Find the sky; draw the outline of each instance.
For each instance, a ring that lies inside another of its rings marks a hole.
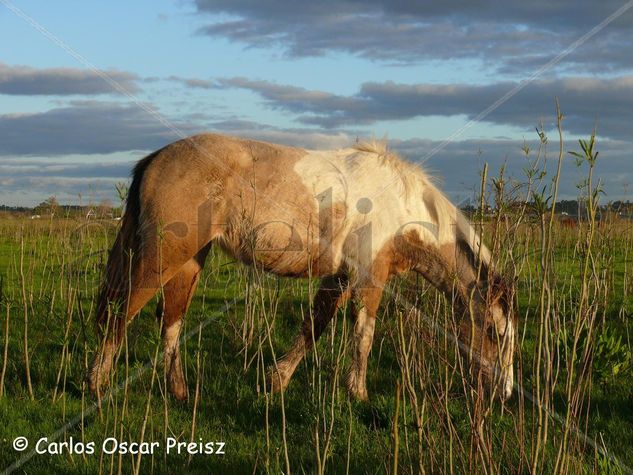
[[[506,178],[525,182],[525,144],[534,160],[540,141],[536,129],[542,127],[548,139],[544,164],[552,171],[559,153],[555,100],[559,100],[563,116],[565,158],[560,193],[561,198],[575,198],[585,172],[566,151],[579,150],[578,139],[589,137],[595,128],[599,155],[596,172],[605,192],[602,201],[633,198],[633,1],[601,0],[527,1],[455,0],[440,2],[401,0],[326,0],[322,2],[290,0],[205,0],[70,1],[48,2],[0,0],[0,205],[32,206],[53,195],[62,203],[94,203],[107,199],[117,202],[114,184],[127,181],[134,162],[153,150],[191,134],[210,131],[310,148],[342,148],[367,137],[387,138],[389,147],[405,158],[422,164],[451,198],[460,202],[476,195],[485,162],[493,176],[504,166]]]

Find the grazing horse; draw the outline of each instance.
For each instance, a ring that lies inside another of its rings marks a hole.
[[[114,356],[127,324],[161,288],[157,315],[161,324],[168,386],[175,398],[186,399],[187,390],[180,359],[179,340],[183,317],[191,301],[210,246],[215,244],[242,262],[281,276],[322,278],[313,307],[292,347],[277,363],[271,377],[273,391],[285,389],[300,361],[325,329],[339,307],[351,298],[353,329],[352,360],[347,381],[349,392],[358,399],[367,399],[366,381],[367,359],[372,343],[377,313],[385,284],[390,277],[414,270],[452,299],[459,321],[458,338],[462,351],[490,388],[506,400],[513,389],[513,351],[516,325],[510,290],[493,269],[490,254],[466,219],[417,167],[402,160],[381,144],[362,144],[334,151],[309,150],[213,134],[202,134],[172,143],[144,158],[135,166],[122,225],[109,256],[97,308],[97,319],[102,339],[89,376],[90,389],[98,396],[108,380]]]

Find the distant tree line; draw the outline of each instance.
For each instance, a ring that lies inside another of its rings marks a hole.
[[[605,203],[598,207],[598,216],[609,214],[614,214],[629,218],[633,218],[633,202],[629,201],[616,200],[611,202]],[[584,201],[572,200],[561,200],[556,203],[555,210],[557,214],[565,215],[582,219],[587,214],[586,204]],[[514,202],[504,206],[504,212],[509,213],[519,210],[524,207],[527,203],[519,202]],[[480,213],[480,207],[469,204],[461,208],[467,215],[475,215]],[[494,210],[490,205],[484,205],[484,214],[493,214]],[[535,208],[531,202],[527,204],[526,211],[529,215]],[[547,211],[551,211],[551,205]]]
[[[96,219],[115,218],[122,216],[122,207],[113,205],[111,201],[106,199],[94,204],[90,203],[86,205],[82,205],[60,204],[55,196],[51,196],[36,206],[32,207],[0,205],[0,212],[19,215],[24,215],[44,217],[59,217]]]

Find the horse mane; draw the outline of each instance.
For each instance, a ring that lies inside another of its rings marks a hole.
[[[437,180],[427,174],[420,165],[403,160],[399,155],[389,149],[387,139],[378,140],[374,138],[364,141],[358,141],[351,147],[356,151],[378,155],[382,162],[389,165],[398,173],[404,187],[406,200],[415,199],[422,199],[427,208],[436,221],[436,225],[452,229],[457,256],[465,259],[474,270],[480,274],[480,278],[487,280],[491,269],[492,261],[490,252],[465,216],[445,195],[437,186]],[[498,282],[498,276],[493,272],[493,283]],[[455,217],[455,223],[446,221],[451,216]]]
[[[390,166],[400,177],[404,190],[404,199],[416,199],[416,191],[421,191],[426,188],[430,188],[441,195],[441,193],[435,186],[435,180],[431,177],[418,165],[402,159],[398,154],[390,149],[386,138],[379,140],[373,138],[368,140],[358,141],[351,147],[355,151],[377,155],[381,163]]]
[[[351,148],[358,151],[377,154],[382,156],[391,153],[388,148],[388,144],[386,139],[378,140],[373,138],[369,140],[357,141]]]

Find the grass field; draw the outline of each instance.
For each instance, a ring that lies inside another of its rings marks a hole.
[[[416,276],[391,283],[383,303],[368,372],[369,403],[351,401],[344,390],[349,324],[343,311],[299,369],[284,396],[267,394],[264,378],[275,357],[287,349],[309,307],[316,281],[277,278],[236,264],[214,249],[185,322],[183,350],[190,399],[182,404],[166,394],[159,333],[154,316],[155,303],[147,306],[131,325],[118,360],[113,389],[98,408],[83,380],[97,342],[93,323],[95,296],[107,251],[115,235],[117,223],[56,218],[50,220],[0,219],[0,274],[2,281],[0,312],[0,468],[9,467],[32,449],[39,438],[47,436],[50,441],[96,443],[95,454],[35,454],[17,467],[17,473],[195,473],[310,473],[315,472],[348,473],[498,473],[626,473],[633,464],[633,389],[630,330],[633,314],[633,233],[631,220],[586,221],[571,229],[547,218],[521,219],[501,213],[487,219],[483,233],[505,270],[516,277],[519,322],[515,396],[505,404],[479,396],[464,377],[446,330],[453,326],[451,310],[445,299]],[[109,436],[121,441],[160,442],[153,454],[104,454],[99,447]],[[166,453],[167,438],[183,442],[225,442],[222,455]],[[29,449],[19,454],[11,446],[17,436],[28,437]],[[413,313],[403,301],[415,301],[419,310]]]

